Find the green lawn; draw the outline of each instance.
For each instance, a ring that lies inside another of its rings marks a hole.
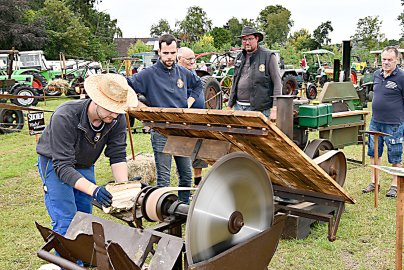
[[[341,221],[335,242],[328,242],[327,237],[327,225],[315,225],[309,237],[303,240],[285,240],[281,241],[270,265],[270,269],[284,270],[297,269],[305,270],[312,269],[394,269],[395,261],[395,200],[384,197],[392,178],[383,172],[380,178],[382,189],[380,195],[378,210],[373,208],[373,195],[361,195],[361,189],[367,185],[370,180],[370,167],[350,167],[344,188],[358,201],[355,205],[347,205]],[[0,135],[0,209],[1,213],[0,226],[0,269],[36,269],[45,262],[35,256],[43,242],[34,225],[34,220],[50,228],[50,221],[43,202],[43,194],[41,182],[36,165],[35,137],[29,135],[25,125],[23,132],[17,133]],[[111,175],[108,160],[103,157],[97,163],[96,172],[99,183],[104,183],[111,179]],[[134,134],[135,153],[139,152],[152,153],[148,134]],[[352,146],[343,149],[347,156],[359,159],[361,155],[361,146]],[[46,107],[42,101],[39,106],[48,109],[54,109],[61,101],[47,101]],[[97,210],[93,214],[112,220],[116,220]],[[382,162],[387,165],[385,157]],[[51,114],[47,113],[46,118]],[[128,146],[128,155],[130,150]]]

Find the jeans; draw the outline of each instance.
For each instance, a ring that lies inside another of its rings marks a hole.
[[[384,143],[386,144],[388,153],[388,160],[390,164],[398,164],[402,162],[403,144],[403,139],[404,123],[400,124],[386,124],[375,122],[372,119],[369,126],[369,130],[374,131],[378,131],[386,133],[393,136],[378,136],[378,156],[381,157],[383,153],[384,147]],[[374,157],[374,136],[369,134],[368,147],[368,156]]]
[[[235,110],[246,111],[256,111],[251,109],[251,106],[245,105],[241,105],[237,103],[236,103],[234,107]],[[263,113],[266,117],[269,117],[271,110],[272,109],[267,109],[259,112]]]
[[[172,155],[163,153],[163,150],[167,140],[164,136],[155,131],[151,131],[151,139],[152,147],[154,152],[154,156],[156,168],[157,184],[158,187],[168,187],[170,184],[170,173],[171,169]],[[191,187],[192,181],[192,166],[191,159],[188,157],[173,156],[176,164],[179,177],[179,187]],[[189,204],[190,191],[179,191],[178,196],[179,200],[185,203]]]
[[[58,233],[64,236],[73,218],[78,211],[91,214],[92,212],[92,204],[91,206],[92,197],[76,189],[65,183],[57,176],[53,166],[52,160],[49,159],[43,156],[38,156],[38,169],[43,183],[45,204],[49,215],[51,217],[53,230]],[[86,179],[95,184],[94,166],[88,167],[90,168],[77,169]]]

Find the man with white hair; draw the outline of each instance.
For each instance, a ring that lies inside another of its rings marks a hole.
[[[177,58],[178,56],[178,64],[184,67],[193,72],[195,67],[195,54],[190,48],[186,47],[181,47],[178,51]],[[202,178],[202,169],[208,167],[208,164],[204,161],[200,159],[196,159],[192,161],[194,180],[195,186],[198,186]],[[204,109],[205,107],[205,98],[203,90],[195,101],[191,108]],[[189,92],[188,95],[189,97]]]

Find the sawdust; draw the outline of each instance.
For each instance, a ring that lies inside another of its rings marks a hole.
[[[135,157],[135,160],[131,159],[127,161],[128,167],[128,173],[129,179],[131,179],[135,177],[142,177],[141,181],[146,183],[150,185],[154,185],[156,182],[155,165],[154,158],[153,154],[140,154]]]

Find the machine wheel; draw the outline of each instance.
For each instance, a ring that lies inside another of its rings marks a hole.
[[[267,172],[263,165],[247,154],[240,152],[234,152],[223,157],[215,163],[201,183],[198,191],[194,196],[189,208],[186,225],[186,256],[190,264],[207,260],[232,247],[255,236],[265,230],[272,227],[274,216],[274,198],[272,186]]]
[[[14,95],[27,96],[38,96],[37,91],[36,89],[26,85],[16,85],[12,91],[13,96]],[[22,98],[18,98],[10,100],[12,103],[19,106],[29,107],[30,106],[34,106],[38,104],[38,99],[36,98],[26,98],[28,99]]]
[[[37,89],[44,89],[48,84],[46,78],[41,74],[37,72],[32,71],[28,71],[23,73],[25,75],[32,75],[33,77],[33,82],[32,87],[36,88]]]
[[[313,159],[317,157],[322,154],[322,152],[335,149],[331,141],[324,139],[315,139],[311,141],[310,142],[304,150],[305,154],[311,158]]]
[[[203,76],[201,79],[204,91],[205,97],[205,108],[208,109],[221,109],[222,107],[222,93],[221,88],[218,81],[213,77],[211,76]]]
[[[314,100],[317,96],[317,89],[315,85],[311,83],[309,83],[308,85],[307,83],[306,94],[307,99],[312,100]]]
[[[288,74],[284,76],[282,80],[282,94],[285,95],[294,95],[297,93],[298,83],[295,76],[292,74]]]
[[[22,111],[18,110],[0,109],[0,133],[10,133],[15,132],[22,129],[24,125],[24,116]]]

